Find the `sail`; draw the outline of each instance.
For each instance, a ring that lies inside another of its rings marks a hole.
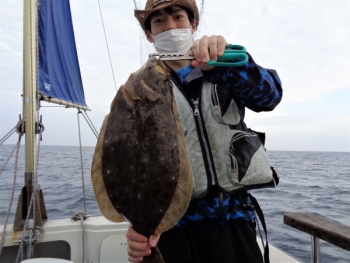
[[[41,98],[52,102],[80,108],[86,108],[84,93],[76,48],[69,0],[40,0],[38,11],[39,70],[39,93],[42,95]]]

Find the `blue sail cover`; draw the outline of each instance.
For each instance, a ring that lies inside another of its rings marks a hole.
[[[39,92],[50,97],[58,98],[58,99],[83,106],[86,106],[76,47],[71,15],[69,0],[40,0],[38,9],[39,35]]]

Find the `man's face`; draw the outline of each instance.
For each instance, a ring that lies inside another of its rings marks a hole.
[[[173,5],[166,9],[162,9],[153,13],[150,21],[151,29],[151,33],[147,30],[145,31],[147,37],[150,42],[153,42],[153,40],[149,33],[154,36],[168,30],[177,29],[190,28],[191,24],[186,11],[177,5]],[[192,34],[195,30],[195,27],[192,27]]]

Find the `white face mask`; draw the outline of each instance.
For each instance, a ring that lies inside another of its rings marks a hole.
[[[154,41],[154,45],[157,52],[160,53],[180,53],[182,54],[188,51],[189,51],[193,44],[193,40],[192,33],[190,28],[186,28],[188,29],[174,29],[166,31],[156,35],[157,36],[152,36]]]

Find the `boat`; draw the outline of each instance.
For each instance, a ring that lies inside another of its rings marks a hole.
[[[51,220],[47,214],[44,199],[46,189],[41,189],[36,179],[37,171],[37,154],[44,126],[38,114],[39,102],[44,101],[78,109],[78,113],[83,113],[90,110],[85,102],[74,38],[69,0],[41,0],[39,6],[36,1],[24,0],[24,73],[23,116],[16,127],[16,131],[25,138],[25,184],[18,199],[16,214],[13,224],[7,222],[0,226],[1,246],[0,263],[15,262],[48,262],[73,262],[106,263],[113,262],[122,263],[129,262],[126,249],[127,245],[125,234],[129,225],[125,223],[113,223],[101,216],[90,217],[85,213],[80,213],[70,218]],[[272,263],[294,263],[299,261],[275,247],[270,245],[270,258]],[[262,250],[263,246],[261,239],[257,238]]]

